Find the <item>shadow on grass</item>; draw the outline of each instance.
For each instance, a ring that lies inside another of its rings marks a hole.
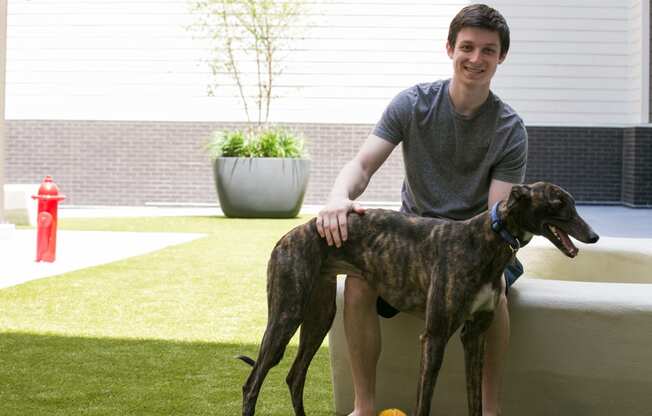
[[[239,354],[256,356],[258,346],[250,344],[232,344],[100,338],[88,338],[20,333],[0,333],[0,415],[167,415],[241,415],[241,388],[251,368],[233,357]],[[296,347],[289,346],[282,362],[271,371],[262,389],[257,408],[257,415],[271,415],[286,416],[293,414],[288,390],[284,380],[296,352]],[[312,415],[333,415],[331,379],[327,348],[321,348],[311,366],[305,391],[306,411]]]

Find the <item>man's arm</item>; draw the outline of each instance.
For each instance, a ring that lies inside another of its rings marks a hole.
[[[367,138],[354,158],[345,165],[336,178],[327,203],[318,215],[316,225],[321,238],[326,238],[328,244],[340,247],[343,241],[347,241],[347,214],[351,211],[363,213],[364,209],[352,201],[363,193],[373,175],[389,156],[396,146],[388,141],[372,134]]]
[[[488,199],[488,209],[491,209],[496,202],[503,200],[507,200],[510,194],[511,189],[514,184],[512,183],[501,181],[496,179],[492,179],[489,190]]]

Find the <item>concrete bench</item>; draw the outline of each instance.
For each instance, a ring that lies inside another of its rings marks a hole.
[[[595,246],[579,245],[581,252],[575,260],[568,259],[539,237],[518,253],[526,268],[526,273],[510,291],[511,339],[503,386],[503,412],[509,415],[545,416],[549,415],[636,416],[650,413],[650,392],[652,388],[652,330],[652,239],[622,239],[605,237]],[[419,336],[423,330],[423,320],[402,313],[391,319],[381,319],[382,350],[377,373],[377,408],[400,408],[410,414],[415,404],[420,360]],[[467,412],[463,355],[458,333],[449,342],[434,394],[432,410],[435,415],[466,416]],[[345,416],[353,407],[353,390],[342,318],[344,280],[338,282],[337,315],[329,336],[329,342],[336,414]]]
[[[37,208],[37,201],[33,200],[30,196],[38,194],[39,184],[4,184],[4,197],[5,219],[10,223],[17,225],[21,225],[36,226]]]

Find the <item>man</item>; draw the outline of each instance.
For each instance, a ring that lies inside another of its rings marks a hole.
[[[498,65],[504,61],[509,47],[509,30],[506,22],[499,12],[485,5],[472,5],[462,9],[451,22],[446,48],[455,72],[451,79],[411,87],[394,98],[354,159],[346,164],[337,177],[327,203],[318,216],[317,225],[320,234],[330,245],[341,246],[347,239],[347,212],[363,213],[364,209],[353,201],[364,191],[372,176],[398,144],[402,143],[405,171],[402,193],[402,211],[425,216],[441,217],[459,220],[470,218],[508,196],[512,185],[524,181],[528,137],[522,120],[513,110],[490,91],[490,84]],[[350,357],[355,396],[353,416],[374,416],[376,367],[380,351],[380,332],[378,315],[391,316],[395,313],[360,276],[348,275],[345,288],[344,323]],[[499,396],[504,358],[509,341],[509,320],[506,296],[502,294],[494,320],[488,332],[483,377],[483,414],[487,416],[500,414]]]

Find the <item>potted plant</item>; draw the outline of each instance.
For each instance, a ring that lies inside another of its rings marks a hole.
[[[209,95],[215,95],[219,88],[225,87],[239,98],[249,126],[249,130],[215,131],[208,146],[213,160],[215,181],[222,210],[227,216],[248,217],[295,217],[300,209],[308,179],[310,162],[305,158],[302,139],[291,132],[269,125],[269,116],[277,79],[283,72],[282,62],[299,38],[299,31],[306,26],[301,24],[306,4],[304,0],[194,0],[190,2],[196,21],[190,28],[212,43],[208,62],[213,81],[208,85]],[[256,117],[253,123],[252,112]]]
[[[305,156],[302,138],[288,130],[277,128],[266,128],[261,130],[253,129],[248,131],[238,130],[215,132],[207,146],[212,159],[215,183],[221,209],[227,217],[284,218],[296,217],[300,210],[308,183],[310,162]]]

